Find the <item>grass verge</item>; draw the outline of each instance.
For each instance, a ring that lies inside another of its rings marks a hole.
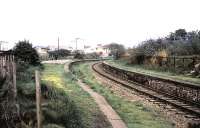
[[[67,95],[69,98],[73,103],[77,109],[78,110],[79,120],[80,120],[82,124],[78,127],[76,128],[95,128],[97,127],[101,128],[106,127],[110,127],[110,124],[106,121],[104,116],[100,111],[93,99],[91,98],[89,94],[83,91],[77,84],[75,80],[72,76],[70,72],[64,72],[64,67],[63,65],[51,64],[45,64],[45,70],[43,71],[42,80],[43,82],[52,83],[50,84],[54,87],[53,88],[61,90],[64,92],[63,95]],[[66,111],[70,111],[75,108],[69,108],[66,110],[61,109],[62,113]],[[57,101],[53,103],[57,105]],[[78,113],[73,113],[76,114]]]
[[[173,124],[165,119],[154,110],[149,108],[144,107],[141,103],[137,101],[137,102],[130,101],[123,98],[114,94],[113,93],[110,89],[106,88],[99,84],[93,75],[91,70],[90,68],[90,64],[86,63],[82,63],[74,66],[73,69],[77,77],[83,80],[83,82],[87,83],[93,90],[99,93],[104,96],[109,103],[121,117],[125,122],[129,128],[173,128],[174,126]]]

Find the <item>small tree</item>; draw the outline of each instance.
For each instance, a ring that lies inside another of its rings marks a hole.
[[[125,53],[125,49],[123,45],[115,43],[112,43],[107,46],[109,47],[111,51],[111,55],[112,55],[116,58],[114,59],[118,59]]]
[[[32,65],[36,65],[40,64],[39,57],[39,55],[38,55],[36,50],[33,48],[31,43],[28,42],[30,41],[25,40],[23,41],[19,41],[14,48],[13,51],[16,58],[16,60],[26,62]]]

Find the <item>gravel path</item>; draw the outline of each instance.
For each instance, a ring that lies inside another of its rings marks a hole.
[[[42,61],[43,64],[63,64],[73,61],[71,60],[50,60],[46,61]]]

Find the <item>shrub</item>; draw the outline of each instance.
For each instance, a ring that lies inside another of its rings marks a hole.
[[[130,59],[130,63],[133,64],[143,64],[145,59],[145,57],[144,52],[143,52],[140,50],[136,49],[132,49],[131,53],[129,54],[131,54]]]
[[[16,45],[13,50],[13,52],[17,61],[22,61],[28,63],[32,65],[36,65],[40,64],[39,57],[39,55],[38,55],[36,50],[33,48],[31,43],[28,43],[30,42],[25,40],[23,41],[19,41]]]
[[[76,52],[74,56],[75,59],[83,59],[84,58],[84,54],[82,53]]]
[[[84,58],[87,59],[98,59],[100,57],[97,53],[93,52],[95,53],[91,53],[85,54]]]
[[[70,51],[65,49],[59,49],[61,50],[57,50],[48,52],[49,54],[49,56],[51,56],[55,58],[57,61],[57,59],[62,57],[66,57],[70,55]]]

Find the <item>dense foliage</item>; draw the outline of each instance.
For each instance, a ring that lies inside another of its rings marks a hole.
[[[47,81],[43,81],[43,76],[40,78],[42,79],[41,84],[42,104],[46,104],[42,106],[42,127],[47,128],[68,128],[83,127],[82,121],[80,118],[80,112],[74,102],[65,92],[63,89],[58,88],[53,84],[57,84],[59,83],[54,83]],[[34,77],[34,73],[36,69],[46,73],[41,66],[31,66],[25,63],[20,63],[22,64],[17,64],[17,97],[20,110],[20,119],[21,119],[17,124],[16,128],[35,128],[37,123],[36,120],[36,115],[35,94],[36,96]],[[44,69],[48,68],[49,69],[50,68],[46,66]],[[53,65],[51,68],[52,69]]]
[[[33,48],[31,43],[28,42],[30,41],[25,40],[23,41],[19,41],[16,45],[13,50],[15,57],[18,61],[22,61],[28,63],[32,65],[36,65],[40,64],[39,57],[39,55],[38,55],[36,50]]]
[[[111,53],[110,54],[116,58],[114,59],[118,59],[125,53],[125,49],[123,45],[115,43],[112,43],[108,45],[108,47],[111,51]]]
[[[198,56],[200,56],[200,31],[194,31],[188,32],[184,29],[179,29],[174,32],[163,38],[154,39],[150,39],[146,41],[144,41],[139,45],[133,49],[129,50],[131,55],[129,61],[132,64],[143,64],[151,68],[157,68],[159,67],[165,70],[172,70],[178,73],[188,73],[192,71],[196,67],[199,62]],[[195,72],[195,74],[197,74],[198,75],[199,74]]]
[[[200,31],[196,31],[186,32],[186,30],[184,29],[179,29],[172,33],[171,33],[167,36],[163,38],[155,39],[151,39],[143,42],[137,47],[135,49],[137,52],[142,53],[147,56],[152,56],[156,54],[156,52],[163,51],[161,50],[166,50],[167,54],[170,56],[174,56],[193,55],[199,55],[200,53]]]
[[[77,59],[84,59],[85,54],[82,52],[77,50],[77,51],[74,52],[74,58]]]

